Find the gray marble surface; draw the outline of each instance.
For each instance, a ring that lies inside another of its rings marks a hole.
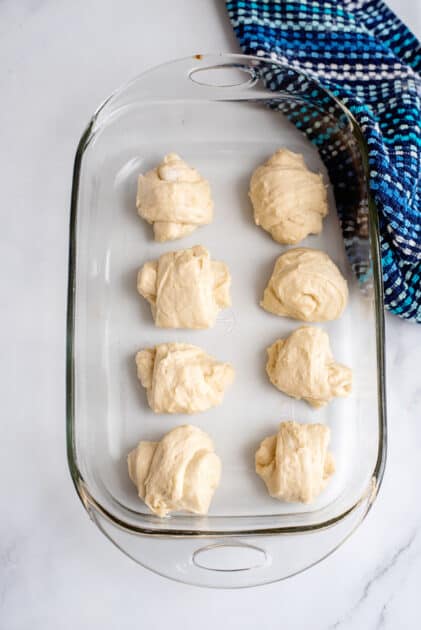
[[[65,314],[68,214],[73,154],[82,128],[97,104],[122,82],[157,63],[199,51],[237,51],[237,45],[224,14],[222,0],[153,0],[98,0],[3,0],[0,5],[1,182],[1,286],[0,371],[1,401],[0,478],[2,505],[0,516],[0,630],[36,630],[160,628],[276,628],[324,630],[329,629],[415,629],[421,627],[421,614],[418,600],[421,575],[421,503],[419,499],[421,436],[421,328],[387,315],[387,373],[390,446],[387,469],[381,493],[366,521],[343,547],[314,569],[283,583],[245,591],[209,591],[171,583],[135,565],[98,533],[83,511],[70,482],[65,455],[64,394]],[[392,4],[419,36],[421,31],[421,5],[414,0],[394,0]]]

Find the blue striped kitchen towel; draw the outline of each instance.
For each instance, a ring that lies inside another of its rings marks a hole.
[[[417,39],[381,0],[226,0],[227,10],[244,53],[271,57],[300,70],[326,88],[350,110],[358,122],[368,147],[370,173],[369,186],[378,211],[381,237],[381,251],[386,307],[401,317],[421,323],[421,210],[420,206],[421,120],[420,98],[421,94],[421,47]],[[295,114],[289,118],[317,145],[324,160],[323,144],[327,142],[309,116]],[[339,193],[341,182],[334,182],[335,175],[326,163],[334,189],[346,246],[349,252],[353,240],[352,229],[344,223]],[[272,89],[283,89],[282,79],[272,74],[268,83]]]

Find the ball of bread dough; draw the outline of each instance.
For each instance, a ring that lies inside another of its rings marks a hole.
[[[309,234],[319,234],[322,229],[322,220],[328,213],[327,196],[326,187],[320,174],[315,174],[307,168],[302,155],[294,153],[286,149],[280,149],[275,153],[262,165],[255,170],[251,178],[249,194],[254,210],[255,223],[270,233],[275,241],[284,244],[297,244]]]
[[[299,424],[293,421],[280,422],[279,430],[277,434],[264,439],[256,453],[255,460],[256,473],[263,479],[271,496],[281,501],[310,503],[315,500],[326,486],[335,470],[333,455],[327,450],[330,439],[330,430],[327,426],[319,424]]]
[[[149,223],[153,225],[155,240],[161,242],[180,238],[193,232],[198,226],[208,224],[212,221],[213,211],[213,203],[209,183],[200,175],[196,169],[192,168],[175,153],[170,153],[164,157],[162,162],[155,168],[139,176],[136,203],[139,215]]]
[[[199,514],[207,514],[215,490],[220,481],[221,465],[219,457],[215,454],[212,440],[205,432],[192,425],[184,425],[171,430],[158,442],[142,441],[128,454],[128,469],[130,478],[137,488],[139,496],[152,511],[159,516],[165,516],[172,511],[186,511]]]
[[[155,413],[185,413],[190,414],[203,411],[220,404],[223,398],[226,387],[233,383],[234,375],[234,369],[230,364],[217,361],[197,346],[181,343],[163,343],[154,348],[142,350],[136,354],[136,361],[138,378],[146,389],[149,406]]]
[[[180,328],[199,329],[213,327],[219,310],[230,306],[230,286],[231,280],[228,268],[223,262],[211,261],[208,250],[200,245],[192,248],[164,254],[158,260],[145,263],[138,273],[137,284],[138,292],[149,301],[156,326],[166,328]]]
[[[318,407],[326,405],[332,398],[338,396],[343,397],[349,395],[352,387],[352,373],[351,369],[335,362],[331,351],[328,334],[319,328],[306,326],[297,329],[285,339],[279,339],[267,349],[268,359],[266,370],[272,384],[287,395],[297,399],[305,399],[311,406]]]
[[[272,275],[265,290],[261,306],[269,312],[281,316],[285,316],[304,321],[315,322],[334,320],[340,317],[347,303],[348,297],[348,290],[347,283],[337,267],[326,253],[318,250],[306,248],[295,248],[287,251],[277,259]]]

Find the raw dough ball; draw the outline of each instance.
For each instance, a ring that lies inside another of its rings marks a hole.
[[[305,248],[295,248],[287,251],[278,258],[268,285],[265,290],[261,306],[269,312],[281,316],[285,316],[304,321],[317,322],[338,319],[345,308],[348,298],[348,290],[346,281],[336,266],[326,253],[318,250]]]
[[[138,292],[149,301],[156,326],[166,328],[188,328],[195,329],[208,328],[214,325],[218,312],[231,304],[229,291],[231,279],[228,268],[223,262],[211,261],[208,250],[200,245],[192,248],[164,254],[156,261],[145,263],[138,273],[137,286]]]
[[[172,511],[186,511],[201,514],[207,513],[215,490],[219,483],[221,471],[221,461],[215,453],[212,441],[208,435],[198,428],[190,425],[184,425],[171,430],[158,442],[141,441],[128,455],[128,469],[130,478],[137,487],[139,496],[152,511],[160,516],[165,516]]]
[[[278,434],[269,437],[262,441],[255,457],[256,472],[264,481],[271,496],[282,501],[310,503],[315,500],[326,486],[335,469],[333,455],[327,451],[330,435],[330,430],[327,426],[319,424],[299,424],[293,421],[280,422]]]
[[[275,241],[284,244],[297,244],[309,234],[319,234],[322,229],[322,219],[328,214],[327,197],[326,187],[320,174],[316,174],[307,169],[302,155],[294,153],[286,149],[280,149],[269,158],[266,163],[258,167],[254,172],[251,179],[249,195],[253,205],[255,223],[270,233]]]
[[[306,326],[298,328],[285,339],[280,339],[268,348],[268,359],[266,370],[272,384],[286,394],[297,399],[304,399],[314,407],[321,407],[328,403],[333,397],[349,395],[352,385],[352,369],[334,362],[327,333],[319,328]]]
[[[151,349],[146,349],[137,353],[136,360],[138,378],[147,390],[148,404],[155,413],[194,413],[204,411],[221,403],[224,395],[225,388],[233,382],[234,376],[234,369],[230,364],[217,361],[197,346],[180,343],[163,343]]]
[[[194,169],[190,167],[176,153],[170,153],[164,157],[163,161],[154,169],[139,177],[136,204],[140,216],[153,225],[155,240],[161,242],[180,238],[191,233],[198,226],[208,224],[212,221],[213,205],[209,183]]]

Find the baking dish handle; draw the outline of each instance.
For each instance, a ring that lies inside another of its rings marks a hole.
[[[134,79],[116,91],[99,107],[95,114],[95,128],[101,127],[111,115],[115,114],[121,107],[130,106],[138,102],[144,103],[160,100],[182,99],[224,101],[248,100],[252,97],[267,102],[268,98],[268,91],[261,82],[262,74],[271,68],[276,69],[283,67],[279,62],[244,55],[198,54],[186,58],[160,65]]]
[[[302,533],[290,533],[274,535],[251,535],[216,537],[207,537],[191,536],[182,538],[156,535],[142,535],[120,528],[92,506],[89,510],[90,516],[105,535],[124,553],[141,565],[161,575],[180,582],[198,586],[216,588],[244,588],[278,581],[296,574],[316,564],[329,555],[346,540],[359,524],[366,514],[372,502],[372,495],[366,497],[356,508],[334,526]]]

